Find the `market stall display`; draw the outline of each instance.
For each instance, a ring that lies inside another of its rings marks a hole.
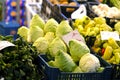
[[[113,69],[115,73],[113,73],[114,77],[113,78],[117,79],[115,78],[119,79],[119,58],[120,60],[119,53],[119,24],[118,26],[119,22],[118,22],[112,27],[106,23],[106,18],[100,17],[96,17],[92,19],[89,18],[89,20],[87,19],[88,20],[84,19],[87,17],[84,17],[80,19],[76,19],[73,25],[76,29],[77,28],[81,35],[82,34],[84,36],[88,46],[89,46],[89,48],[98,55],[99,55],[105,60],[113,65],[113,67],[115,66],[117,67],[113,68]]]
[[[14,79],[19,78],[29,80],[28,76],[33,75],[31,78],[36,79],[36,78],[44,80],[119,80],[120,78],[120,41],[119,37],[120,31],[119,27],[120,27],[119,17],[119,13],[120,13],[118,8],[119,6],[117,1],[111,0],[110,1],[106,0],[101,0],[104,2],[101,2],[97,0],[63,0],[43,0],[42,3],[30,3],[26,5],[27,10],[29,10],[31,16],[27,19],[29,19],[27,27],[26,26],[22,26],[18,28],[17,34],[17,38],[13,40],[13,36],[7,36],[5,37],[1,36],[1,41],[5,40],[14,43],[10,52],[9,49],[11,46],[0,50],[1,54],[2,52],[1,61],[5,62],[5,64],[1,62],[1,71],[4,73],[0,73],[1,77],[2,79],[2,77],[6,79],[12,79],[14,75],[16,77]],[[77,11],[81,10],[80,13],[83,13],[83,8],[85,9],[84,12],[85,11],[84,15],[76,16],[78,17],[73,17],[73,12],[75,16]],[[9,53],[15,53],[19,53],[17,54],[12,55],[5,59],[4,60],[4,56],[9,55]],[[101,8],[107,10],[102,12],[107,13],[103,15],[100,14],[102,13]],[[32,74],[27,74],[28,72],[27,70],[35,72]],[[14,74],[6,74],[7,70],[13,73]],[[23,51],[18,58],[18,55],[21,50],[22,51],[23,49]],[[15,57],[14,58],[15,61],[11,61],[11,57]],[[26,67],[17,65],[22,64],[23,64],[28,67]],[[113,16],[114,11],[119,12]],[[19,61],[15,64],[11,63],[13,62],[17,62],[16,61]],[[14,69],[11,65],[15,65]],[[3,27],[0,28],[3,32]],[[26,47],[28,49],[26,52]],[[29,55],[26,53],[28,51]],[[15,74],[20,74],[19,76]],[[16,46],[18,46],[17,49],[16,48]],[[26,60],[26,64],[24,63]],[[25,69],[21,68],[24,67]],[[100,10],[97,9],[100,8]],[[7,39],[5,38],[8,37]],[[15,49],[17,50],[16,52]]]
[[[46,22],[39,16],[37,14],[32,17],[31,22],[29,28],[30,29],[26,29],[28,33],[21,34],[23,33],[17,33],[24,38],[24,35],[26,34],[27,38],[27,42],[32,42],[33,44],[33,46],[35,46],[37,50],[40,54],[44,54],[48,60],[53,60],[49,62],[47,61],[40,61],[44,59],[44,58],[39,57],[38,60],[39,68],[43,70],[44,70],[44,74],[46,74],[46,78],[48,78],[48,80],[59,79],[68,79],[70,78],[66,76],[62,76],[62,75],[62,71],[64,73],[63,75],[65,75],[65,74],[71,77],[71,79],[89,79],[89,77],[87,75],[91,74],[90,78],[93,74],[93,80],[96,79],[97,78],[101,80],[101,79],[105,80],[107,79],[111,79],[111,74],[112,76],[111,70],[112,72],[112,66],[105,61],[100,58],[94,57],[91,56],[91,60],[94,58],[93,60],[97,59],[96,60],[95,65],[89,65],[86,63],[86,68],[88,68],[88,72],[87,70],[85,73],[84,68],[77,67],[79,68],[84,71],[79,73],[74,73],[78,70],[73,71],[77,66],[81,66],[83,61],[78,65],[77,64],[79,61],[81,57],[82,60],[82,56],[83,56],[86,54],[90,54],[92,55],[90,50],[85,43],[79,41],[75,39],[69,41],[69,46],[66,45],[62,39],[62,35],[63,36],[73,31],[73,28],[70,26],[68,21],[64,20],[59,23],[54,19],[50,19]],[[55,67],[56,68],[58,69],[60,73],[58,74],[55,72],[54,72],[49,71],[49,67],[50,68],[54,70]],[[20,27],[18,31],[18,32],[22,32],[23,31],[19,31],[24,27]],[[45,36],[49,33],[51,33],[51,36]],[[86,76],[85,78],[79,76],[83,75]],[[48,24],[49,26],[49,28],[45,28]],[[65,62],[60,59],[64,58]],[[51,72],[50,74],[54,74],[49,76],[49,72]],[[57,77],[53,77],[55,74],[56,74],[56,76]],[[96,78],[95,78],[95,74],[97,75]],[[42,23],[40,23],[36,22],[38,21]],[[99,68],[101,69],[100,71],[99,73]],[[60,77],[59,76],[58,78],[59,74],[61,74]],[[77,75],[80,77],[75,77]],[[34,35],[34,37],[30,36],[33,35]],[[85,39],[83,38],[82,38],[83,40]],[[109,74],[107,73],[108,71],[109,73]],[[45,26],[40,26],[43,25]],[[40,33],[42,34],[37,34]],[[100,64],[99,62],[100,59]],[[50,66],[45,66],[48,65]],[[105,75],[107,76],[106,78]],[[76,50],[75,48],[76,46]],[[65,65],[66,63],[66,67]],[[102,70],[101,68],[102,66]],[[97,71],[98,69],[98,73]],[[105,74],[106,72],[107,74]],[[102,76],[103,74],[104,76]],[[46,31],[48,32],[45,32]],[[25,38],[26,40],[26,37]],[[88,58],[89,60],[89,57]],[[87,66],[88,65],[88,67]]]
[[[41,80],[42,76],[40,75],[38,70],[37,67],[35,59],[36,58],[38,54],[35,50],[34,47],[31,46],[31,44],[27,43],[25,40],[20,37],[15,40],[13,40],[13,36],[0,36],[0,79],[2,78],[6,80],[18,80],[22,79],[23,80],[30,80],[32,79],[37,80]]]

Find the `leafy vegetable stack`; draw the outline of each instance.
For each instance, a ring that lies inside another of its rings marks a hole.
[[[36,63],[35,64],[35,60],[38,54],[35,49],[35,48],[30,45],[32,44],[29,44],[20,37],[14,41],[12,36],[4,36],[6,37],[0,36],[0,41],[9,41],[14,44],[16,45],[12,47],[10,47],[4,48],[4,49],[0,51],[0,76],[4,78],[6,80],[39,80],[41,79],[41,75],[39,75],[39,74]]]
[[[73,31],[73,28],[70,26],[68,21],[67,20],[63,20],[59,23],[54,19],[53,18],[49,19],[46,23],[42,20],[41,21],[41,17],[36,14],[32,17],[30,25],[31,24],[28,29],[27,29],[23,26],[18,29],[18,33],[20,36],[24,38],[24,35],[27,35],[27,40],[25,36],[25,39],[26,41],[33,44],[31,45],[34,46],[40,54],[44,54],[51,60],[47,62],[49,63],[48,64],[53,67],[59,68],[61,71],[66,72],[75,72],[73,73],[80,72],[96,72],[101,66],[98,58],[90,53],[90,50],[86,44],[86,43],[79,41],[75,39],[70,40],[68,45],[66,45],[66,44],[62,37],[67,34]],[[90,18],[86,16],[83,18],[86,20],[84,25],[88,23],[90,20]],[[23,29],[27,30],[26,33],[22,34],[21,31]],[[42,25],[43,23],[42,27],[39,26],[42,26],[36,21],[39,21]],[[91,64],[91,60],[93,64],[92,66]]]

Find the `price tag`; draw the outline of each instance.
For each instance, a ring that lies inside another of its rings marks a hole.
[[[118,41],[120,41],[119,34],[116,32],[103,31],[100,32],[101,36],[101,39],[104,40],[108,40],[109,38],[113,38]]]
[[[85,17],[87,13],[85,5],[80,5],[80,7],[71,14],[71,18],[74,19],[82,18],[84,15]]]
[[[62,38],[67,45],[69,45],[69,41],[72,39],[77,39],[75,40],[81,41],[85,43],[83,36],[81,36],[79,32],[77,31],[79,30],[76,30],[72,31],[69,33],[63,36]]]
[[[14,46],[16,46],[14,44],[7,41],[0,41],[0,50],[1,50],[7,47]]]

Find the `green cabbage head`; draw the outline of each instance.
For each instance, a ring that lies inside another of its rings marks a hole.
[[[72,27],[70,26],[68,21],[64,20],[63,21],[62,20],[56,30],[56,35],[57,37],[61,37],[66,34],[72,31],[73,31]]]
[[[56,57],[55,55],[55,60],[54,65],[60,69],[61,71],[68,72],[72,72],[77,66],[69,54],[63,51],[64,50],[59,50],[57,53]]]
[[[37,51],[40,51],[38,52],[44,54],[48,52],[48,42],[44,37],[40,37],[33,43],[33,47],[34,45],[37,49]]]
[[[55,57],[56,56],[58,51],[60,50],[64,50],[62,51],[67,52],[67,48],[65,44],[62,40],[61,38],[57,37],[49,44],[49,54],[53,57]]]
[[[75,62],[79,62],[80,58],[85,54],[90,52],[90,50],[86,44],[81,41],[79,41],[75,39],[71,39],[69,42],[69,47],[70,53],[72,57]]]
[[[55,34],[56,30],[57,26],[58,28],[58,22],[54,19],[52,18],[48,20],[45,25],[44,30],[45,33],[50,32],[54,32]]]
[[[33,26],[38,26],[42,29],[44,29],[45,23],[43,19],[37,14],[35,14],[32,18],[30,22],[30,27]]]
[[[44,35],[44,31],[38,26],[31,26],[28,33],[28,40],[26,41],[31,42],[33,42],[39,38],[39,37],[43,37]]]
[[[18,31],[17,34],[21,36],[23,39],[27,41],[29,28],[25,27],[27,26],[23,26],[19,28],[18,27]]]
[[[45,37],[46,41],[47,39],[50,44],[52,41],[53,39],[54,41],[55,35],[53,32],[47,32],[44,37]]]
[[[82,71],[80,67],[78,66],[71,72],[76,73],[82,73]]]

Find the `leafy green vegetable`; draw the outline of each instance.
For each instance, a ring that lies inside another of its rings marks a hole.
[[[51,60],[47,62],[50,66],[55,67],[57,68],[55,64],[55,61],[53,60]]]
[[[35,14],[32,18],[30,22],[30,26],[28,27],[36,26],[41,27],[39,28],[44,29],[45,23],[43,19],[37,14]]]
[[[82,71],[80,67],[78,66],[71,72],[76,73],[82,73]]]
[[[33,46],[35,46],[39,52],[40,53],[44,53],[44,54],[48,52],[48,41],[43,37],[39,37],[33,44]]]
[[[52,41],[53,39],[54,41],[55,35],[53,32],[47,32],[44,37],[45,37],[46,41],[47,39],[50,44]]]
[[[56,30],[56,35],[57,37],[61,37],[66,34],[72,31],[73,31],[72,27],[70,26],[68,21],[64,20],[63,21],[62,20]]]
[[[36,48],[32,47],[32,45],[28,43],[23,39],[20,37],[15,40],[12,40],[11,37],[7,37],[7,36],[3,37],[4,40],[8,40],[17,46],[12,47],[8,47],[0,51],[0,76],[4,77],[5,80],[40,80],[42,76],[40,75],[38,70],[37,68],[36,61],[35,61],[39,53],[37,53]]]
[[[55,57],[56,56],[58,51],[60,50],[64,50],[62,51],[67,52],[67,48],[65,44],[62,40],[61,38],[57,37],[49,44],[49,54],[53,57]]]
[[[78,62],[83,55],[90,52],[90,50],[86,44],[82,42],[75,39],[73,39],[69,41],[69,48],[71,56],[75,62]]]
[[[52,18],[48,20],[45,25],[44,30],[45,33],[50,32],[54,32],[55,34],[56,30],[57,26],[58,28],[58,22],[53,18]]]
[[[59,68],[61,71],[68,72],[72,72],[77,66],[69,54],[61,50],[60,49],[57,53],[57,55],[55,57],[55,63],[54,61],[55,66]]]
[[[25,26],[21,26],[18,30],[17,34],[22,37],[23,37],[23,39],[27,41],[29,28],[28,28]]]
[[[12,35],[8,35],[6,36],[0,35],[0,41],[4,40],[8,41],[13,42],[14,36]]]
[[[38,26],[31,26],[29,31],[28,34],[28,42],[33,42],[39,38],[39,37],[43,37],[44,35],[44,31]]]
[[[97,72],[103,72],[105,68],[103,67],[99,67],[97,70]]]

